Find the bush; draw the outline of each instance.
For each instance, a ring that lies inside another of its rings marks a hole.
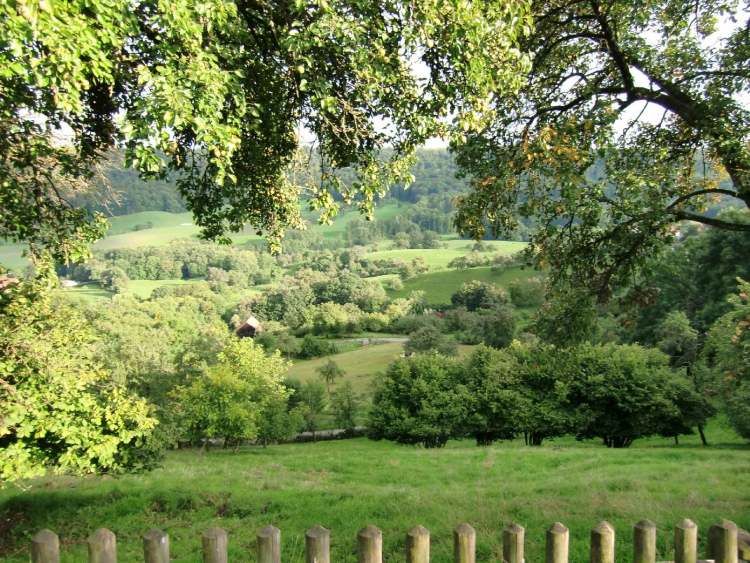
[[[434,351],[447,356],[454,356],[457,352],[457,346],[455,340],[451,337],[444,334],[434,326],[425,326],[412,333],[404,346],[404,350],[408,354]]]
[[[397,360],[388,369],[376,388],[368,424],[368,436],[373,439],[386,439],[406,444],[419,444],[427,448],[443,447],[449,439],[460,435],[467,415],[468,393],[464,387],[455,385],[461,366],[457,361],[438,355],[420,355],[414,357]]]
[[[600,437],[608,447],[627,447],[637,438],[653,435],[674,436],[691,432],[691,426],[704,423],[710,411],[705,400],[696,394],[688,380],[670,369],[668,356],[657,350],[633,345],[627,346],[608,345],[596,346],[586,344],[568,352],[571,362],[572,374],[568,400],[574,408],[576,432],[579,438]]]
[[[288,392],[282,381],[282,375],[290,366],[278,353],[268,356],[262,348],[250,339],[234,340],[229,342],[220,354],[217,365],[208,368],[188,386],[179,388],[171,393],[177,404],[176,410],[186,437],[192,441],[223,437],[227,443],[238,445],[242,440],[253,440],[259,436],[263,422],[263,414],[266,409],[280,401],[286,401]]]
[[[356,426],[356,419],[359,409],[359,400],[353,390],[351,383],[347,381],[337,390],[331,395],[331,410],[333,413],[335,422],[337,427],[343,429],[349,433],[353,432]]]
[[[456,307],[463,306],[469,311],[473,311],[486,308],[494,308],[509,302],[509,297],[507,293],[504,289],[498,287],[493,284],[476,280],[474,280],[463,283],[459,290],[451,296],[451,302]]]
[[[330,355],[338,353],[338,348],[335,343],[320,337],[308,334],[302,339],[299,350],[299,357],[303,359],[308,359]]]
[[[512,303],[518,307],[538,307],[544,302],[545,296],[545,284],[542,278],[537,276],[532,278],[515,280],[509,284],[508,288]]]

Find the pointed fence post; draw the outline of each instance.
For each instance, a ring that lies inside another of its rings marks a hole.
[[[591,530],[590,539],[590,563],[615,563],[615,530],[608,522],[602,521]]]
[[[546,563],[568,563],[569,541],[569,531],[561,522],[556,522],[546,531]]]
[[[453,533],[454,541],[454,563],[475,563],[476,551],[476,534],[474,528],[467,523],[463,523],[456,527]]]
[[[722,520],[721,524],[711,526],[709,530],[708,536],[709,558],[714,560],[717,563],[738,563],[738,529],[735,523],[727,520]]]
[[[674,531],[674,559],[675,563],[697,563],[697,545],[698,529],[696,524],[692,521],[688,519],[684,519],[676,525]]]
[[[330,531],[318,525],[307,531],[305,535],[306,549],[306,563],[330,563]]]
[[[523,563],[524,559],[524,539],[525,531],[523,527],[515,523],[512,523],[504,529],[502,534],[503,540],[503,563]]]
[[[105,528],[98,528],[88,539],[88,545],[89,563],[117,563],[116,544],[116,537],[114,533]]]
[[[60,559],[59,552],[59,538],[55,533],[47,529],[43,529],[35,534],[32,538],[31,555],[31,559],[32,563],[59,563]]]
[[[418,525],[410,530],[407,534],[406,541],[406,557],[407,563],[429,563],[430,555],[430,532],[425,527]]]
[[[257,563],[280,563],[280,530],[273,526],[269,525],[260,530],[257,534]]]
[[[358,551],[358,563],[382,563],[382,531],[373,525],[369,525],[359,531],[357,535]]]
[[[145,563],[169,563],[170,558],[169,553],[169,538],[167,534],[161,530],[153,529],[147,532],[143,537],[144,557]]]
[[[203,533],[202,537],[203,559],[204,563],[228,563],[228,556],[227,552],[228,546],[228,537],[226,531],[221,528],[215,527],[207,530]]]

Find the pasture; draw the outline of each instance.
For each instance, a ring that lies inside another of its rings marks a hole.
[[[454,259],[470,253],[474,242],[463,239],[449,239],[444,241],[445,247],[434,249],[383,249],[367,253],[365,257],[371,259],[399,259],[410,261],[418,257],[424,259],[427,266],[432,270],[440,270],[448,268],[448,264]],[[492,253],[509,256],[521,251],[527,243],[510,241],[483,241],[492,251],[482,254],[489,257]],[[380,243],[380,247],[387,247],[389,243]]]
[[[50,477],[33,482],[30,489],[8,488],[0,493],[0,558],[9,563],[26,562],[29,537],[44,526],[57,531],[63,543],[63,561],[83,561],[87,534],[102,525],[116,532],[121,562],[136,561],[141,553],[141,535],[152,526],[169,532],[174,561],[191,562],[200,560],[200,532],[211,526],[221,526],[229,532],[230,561],[253,561],[256,530],[270,523],[282,529],[282,560],[289,563],[304,562],[304,531],[319,522],[332,530],[332,561],[356,562],[356,530],[372,522],[384,531],[384,561],[403,561],[405,532],[417,523],[426,526],[432,533],[432,561],[442,563],[452,561],[452,529],[460,522],[469,522],[477,531],[477,561],[497,561],[501,553],[501,529],[513,520],[526,527],[526,557],[531,563],[544,560],[544,530],[557,519],[571,528],[570,561],[588,561],[589,529],[604,518],[616,528],[619,563],[630,560],[633,523],[647,517],[658,525],[657,560],[671,560],[672,526],[687,515],[700,525],[700,553],[704,553],[706,528],[725,516],[745,528],[750,527],[750,449],[718,421],[708,426],[709,447],[699,447],[697,437],[684,438],[680,447],[662,438],[639,440],[630,449],[612,450],[598,444],[566,438],[529,448],[517,440],[479,449],[469,441],[451,441],[445,449],[431,450],[364,439],[245,448],[236,453],[227,450],[171,451],[160,469],[140,475],[80,478]]]
[[[427,303],[434,306],[446,305],[451,303],[451,296],[465,282],[475,280],[492,283],[502,287],[517,279],[525,279],[538,274],[534,269],[518,267],[494,270],[491,266],[458,270],[454,269],[425,273],[403,282],[403,289],[387,291],[390,298],[407,297],[412,291],[424,291]]]

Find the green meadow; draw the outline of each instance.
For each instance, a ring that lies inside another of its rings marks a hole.
[[[501,560],[501,529],[513,520],[526,527],[526,558],[530,563],[544,560],[544,530],[558,519],[569,527],[571,562],[588,561],[589,528],[606,518],[617,530],[617,563],[631,561],[632,524],[647,517],[658,526],[657,561],[672,560],[672,525],[687,516],[700,526],[701,553],[705,553],[705,535],[709,525],[725,517],[750,528],[750,476],[747,447],[719,421],[707,427],[711,447],[699,447],[697,437],[682,438],[680,447],[660,438],[639,440],[630,449],[607,449],[595,442],[580,443],[569,437],[529,448],[516,441],[479,448],[469,441],[451,441],[445,449],[433,450],[362,439],[227,450],[181,450],[169,452],[161,468],[141,475],[92,477],[84,479],[50,477],[0,492],[0,558],[7,563],[27,562],[30,535],[45,526],[61,534],[63,562],[85,561],[87,534],[103,525],[116,532],[120,562],[137,562],[142,553],[141,536],[149,528],[158,527],[169,533],[173,562],[200,562],[200,533],[210,526],[221,526],[229,532],[229,555],[231,561],[253,561],[255,531],[270,523],[282,529],[282,560],[288,563],[304,562],[304,530],[319,523],[331,529],[332,562],[356,562],[356,531],[371,522],[383,529],[384,561],[404,561],[405,531],[419,523],[430,529],[432,561],[440,563],[452,561],[452,528],[466,521],[477,530],[477,561]]]
[[[449,239],[444,241],[444,247],[435,249],[384,249],[367,253],[366,257],[372,259],[393,259],[397,258],[410,261],[418,257],[424,259],[428,267],[432,270],[446,269],[452,260],[470,253],[473,243],[464,239]],[[521,251],[527,243],[510,241],[483,241],[487,246],[491,248],[491,252],[483,253],[483,255],[497,254],[509,256]],[[381,247],[388,246],[388,243],[381,243]]]
[[[426,301],[431,305],[443,305],[450,304],[452,295],[463,283],[474,280],[493,283],[502,287],[517,279],[525,279],[539,274],[534,269],[520,267],[495,269],[491,267],[481,267],[460,270],[452,269],[425,273],[405,281],[402,289],[388,291],[390,297],[407,297],[412,291],[424,291]]]

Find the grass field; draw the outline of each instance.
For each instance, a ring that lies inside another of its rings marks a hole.
[[[384,372],[391,363],[403,354],[403,342],[390,342],[363,346],[356,349],[325,357],[308,360],[295,360],[293,367],[286,373],[288,378],[298,380],[302,382],[315,381],[321,381],[316,369],[333,359],[346,374],[332,387],[332,391],[342,383],[349,381],[356,392],[365,396],[369,396],[377,374]],[[475,346],[459,345],[459,356],[469,353]]]
[[[528,268],[522,268],[518,267],[494,271],[491,267],[482,267],[462,270],[446,270],[422,274],[404,282],[401,290],[387,292],[391,298],[406,297],[413,291],[417,290],[424,291],[427,302],[432,305],[441,305],[450,304],[452,295],[465,282],[475,280],[490,282],[502,287],[517,279],[524,279],[539,274],[535,270]]]
[[[651,518],[658,526],[657,561],[672,560],[672,525],[687,516],[700,525],[701,554],[704,550],[707,527],[721,518],[733,519],[740,527],[750,528],[750,451],[730,431],[710,424],[707,435],[714,445],[703,449],[692,436],[676,448],[666,439],[640,440],[627,450],[609,450],[597,444],[561,439],[533,449],[517,441],[480,449],[468,441],[450,442],[444,450],[428,450],[363,439],[242,449],[239,453],[219,449],[204,454],[191,450],[170,452],[161,469],[141,475],[79,479],[61,477],[38,480],[26,491],[10,488],[0,493],[0,558],[7,563],[28,561],[28,538],[45,526],[61,534],[64,562],[85,561],[87,534],[104,525],[116,532],[120,562],[138,562],[142,556],[141,535],[152,526],[169,532],[173,561],[200,562],[200,532],[213,525],[228,530],[231,561],[254,561],[254,532],[269,523],[282,529],[282,560],[286,563],[304,562],[304,530],[319,523],[331,529],[332,562],[356,562],[356,530],[372,522],[383,530],[385,561],[404,561],[404,532],[419,523],[431,530],[433,563],[447,563],[452,560],[452,529],[460,522],[469,522],[477,530],[477,561],[499,561],[502,527],[514,520],[526,527],[526,561],[536,562],[544,560],[544,530],[556,520],[570,527],[570,561],[588,561],[589,528],[605,518],[617,529],[617,563],[631,561],[631,526],[640,519]]]
[[[453,259],[470,253],[473,242],[465,240],[454,239],[444,241],[446,245],[444,248],[432,249],[400,249],[380,250],[368,253],[366,257],[372,259],[393,259],[398,258],[409,261],[421,256],[431,270],[445,270]],[[493,253],[504,255],[512,255],[524,248],[527,243],[510,241],[485,241],[486,245],[492,248]]]

